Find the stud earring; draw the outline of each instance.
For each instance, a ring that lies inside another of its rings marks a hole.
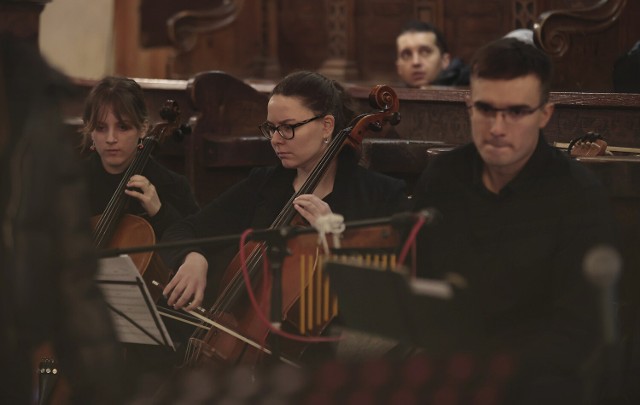
[[[324,138],[324,143],[327,144],[329,143],[329,138]]]

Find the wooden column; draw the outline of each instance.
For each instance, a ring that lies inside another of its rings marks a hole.
[[[319,70],[320,73],[337,80],[356,80],[359,76],[357,66],[355,60],[355,28],[353,23],[354,19],[354,0],[328,0],[328,37],[329,45],[328,49],[329,55]]]
[[[277,79],[281,77],[281,68],[278,57],[278,9],[277,0],[263,0],[263,48],[264,50],[262,72],[264,78],[271,79]]]

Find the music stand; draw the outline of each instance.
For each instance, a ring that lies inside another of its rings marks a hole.
[[[175,351],[174,345],[160,316],[153,300],[141,276],[130,257],[126,255],[99,259],[99,270],[96,277],[96,281],[104,296],[111,311],[113,321],[120,343],[133,343],[151,345],[159,345],[169,347]]]
[[[455,290],[452,297],[447,298],[438,285],[429,286],[421,292],[412,287],[406,274],[392,271],[328,260],[325,264],[325,271],[329,276],[332,291],[338,295],[339,316],[346,327],[394,339],[404,343],[420,347],[431,353],[450,353],[462,350],[479,350],[484,342],[481,338],[479,320],[470,316],[460,303]],[[441,292],[425,294],[426,290]]]

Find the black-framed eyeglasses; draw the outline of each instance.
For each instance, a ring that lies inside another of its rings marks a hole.
[[[326,114],[322,113],[311,118],[294,124],[281,124],[276,126],[271,123],[266,121],[259,126],[260,131],[264,137],[270,140],[272,139],[275,132],[277,131],[283,139],[290,140],[294,138],[295,134],[295,128],[297,128],[324,116]]]
[[[497,108],[488,103],[480,101],[475,102],[467,107],[472,108],[483,118],[487,119],[496,117],[497,113],[502,113],[504,120],[509,123],[514,123],[527,116],[532,114],[543,107],[548,102],[544,101],[536,107],[521,106],[521,105],[502,108]]]

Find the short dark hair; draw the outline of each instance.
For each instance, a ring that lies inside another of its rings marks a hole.
[[[531,74],[535,75],[541,81],[541,99],[544,103],[548,100],[553,74],[553,66],[550,57],[539,49],[516,38],[501,38],[485,45],[477,51],[471,61],[471,79],[476,78],[507,80],[513,79]]]
[[[91,91],[86,101],[83,116],[83,126],[81,130],[84,136],[84,146],[88,145],[90,135],[95,129],[98,123],[102,118],[105,112],[105,108],[111,107],[116,118],[121,121],[128,120],[136,129],[141,130],[145,124],[147,124],[149,119],[143,91],[141,87],[135,80],[125,77],[111,76],[107,76],[97,83]]]
[[[448,47],[441,31],[433,25],[429,23],[421,21],[414,20],[406,23],[401,30],[398,36],[411,32],[424,32],[426,33],[431,32],[435,34],[436,40],[436,46],[440,49],[441,53],[448,53]]]
[[[271,92],[270,96],[277,95],[300,98],[304,106],[312,111],[316,114],[328,114],[333,116],[335,121],[333,136],[346,127],[353,117],[353,112],[350,106],[351,100],[342,85],[335,81],[315,72],[305,71],[298,71],[288,75],[277,84]]]

